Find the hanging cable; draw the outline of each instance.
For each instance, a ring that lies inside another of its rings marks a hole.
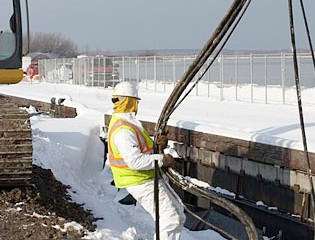
[[[307,20],[304,6],[303,1],[304,0],[300,0],[300,4],[303,15],[304,23],[305,24],[306,32],[308,39],[310,49],[313,63],[314,71],[314,77],[315,75],[315,59],[313,47],[312,43],[309,29],[308,25],[308,21]]]
[[[314,187],[312,178],[312,174],[310,161],[308,152],[306,136],[305,131],[305,127],[303,113],[302,105],[301,92],[299,76],[297,59],[297,55],[295,37],[294,22],[293,17],[292,0],[288,0],[289,19],[290,25],[291,42],[293,55],[293,61],[295,78],[297,97],[299,114],[300,120],[300,124],[303,142],[304,151],[305,159],[307,163],[307,173],[311,189],[311,194],[313,221],[314,227],[315,225],[315,206],[314,208],[315,201],[314,203],[315,198]]]
[[[250,217],[241,209],[235,205],[231,202],[220,196],[215,193],[203,188],[196,185],[191,182],[189,182],[181,175],[173,169],[171,169],[163,175],[162,174],[162,178],[166,183],[165,185],[168,187],[170,192],[173,193],[174,190],[167,184],[168,179],[176,185],[182,189],[194,195],[204,198],[208,200],[212,203],[228,211],[240,221],[243,225],[250,240],[258,240],[258,236],[254,225]],[[236,239],[236,238],[224,230],[217,227],[201,218],[196,214],[189,210],[189,208],[183,204],[182,204],[185,210],[193,216],[199,220],[224,236],[230,239]],[[181,204],[182,203],[177,194],[173,194]],[[166,180],[165,174],[167,176]]]
[[[215,55],[202,73],[191,87],[177,103],[169,114],[170,116],[178,107],[190,93],[197,85],[211,66],[216,59],[219,54],[222,50],[232,34],[246,11],[251,1],[252,0],[249,0],[246,5],[243,11],[238,19],[231,30],[227,36],[225,40]]]
[[[159,119],[156,126],[155,133],[155,144],[157,135],[164,131],[171,112],[174,107],[182,94],[188,85],[193,79],[200,69],[213,53],[218,46],[237,18],[244,7],[244,5],[249,1],[243,0],[235,0],[224,17],[223,18],[201,51],[197,56],[193,62],[186,71],[171,93],[163,108]]]
[[[160,240],[160,236],[159,211],[159,183],[158,185],[159,177],[158,178],[159,174],[158,160],[155,160],[154,173],[154,195],[155,213],[155,234],[156,232],[155,238],[156,240]]]
[[[223,41],[222,46],[216,51],[214,59],[216,58],[231,35],[247,8],[251,0],[234,0],[234,1],[221,21],[201,51],[187,70],[179,82],[178,82],[164,106],[159,119],[156,125],[154,137],[154,151],[158,153],[158,148],[156,143],[158,135],[164,132],[168,120],[181,95],[205,63],[218,47],[221,41]],[[196,193],[208,199],[215,204],[233,213],[243,224],[247,232],[249,239],[253,240],[258,239],[257,233],[254,224],[248,215],[237,206],[221,197],[209,192],[205,193],[196,186],[190,183],[189,187],[180,184],[176,178],[171,173],[170,175],[170,169],[166,174],[175,184],[179,184],[182,189],[193,191],[195,195]],[[226,40],[224,42],[223,40],[227,34]],[[222,234],[225,231],[221,230]]]

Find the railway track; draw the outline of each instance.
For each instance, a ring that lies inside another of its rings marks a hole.
[[[32,176],[32,136],[29,115],[26,111],[19,108],[18,104],[14,103],[10,97],[6,96],[0,95],[0,165],[0,186],[16,186],[27,185]]]
[[[38,112],[48,114],[54,117],[72,118],[76,116],[76,109],[61,105],[49,103],[1,94],[0,95],[0,187],[4,186],[9,187],[23,186],[28,185],[32,175],[32,155],[33,151],[32,146],[32,135],[29,114],[20,107],[28,107],[31,105],[35,107]]]

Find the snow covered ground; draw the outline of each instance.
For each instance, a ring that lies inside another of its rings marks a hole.
[[[110,183],[111,179],[111,174],[109,169],[102,170],[103,152],[103,146],[99,138],[99,127],[105,113],[111,113],[112,106],[110,89],[97,89],[61,84],[53,84],[24,81],[16,85],[0,85],[0,93],[49,102],[51,97],[66,97],[65,105],[77,108],[78,116],[73,119],[52,119],[43,115],[35,115],[31,119],[33,133],[34,163],[45,168],[50,168],[57,179],[67,185],[71,185],[71,196],[76,203],[84,203],[87,209],[91,209],[95,217],[102,219],[97,221],[97,231],[89,234],[88,239],[122,239],[127,240],[140,239],[152,239],[154,232],[154,223],[148,214],[139,206],[122,206],[117,201],[126,193],[122,191],[118,192]],[[242,102],[217,101],[202,97],[188,97],[172,116],[168,124],[210,133],[298,149],[303,149],[297,105],[253,104]],[[157,121],[160,112],[168,96],[167,94],[140,91],[141,100],[138,113],[139,119],[150,121]],[[305,122],[309,150],[315,153],[315,108],[311,106],[304,106]],[[186,229],[183,232],[183,240],[198,239],[223,239],[220,235],[210,230],[198,232],[192,232]]]

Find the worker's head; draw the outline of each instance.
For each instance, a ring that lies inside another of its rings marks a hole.
[[[137,112],[138,108],[138,102],[140,99],[138,96],[138,92],[137,87],[136,85],[130,82],[121,82],[116,85],[113,91],[112,100],[114,104],[114,112],[119,113]]]

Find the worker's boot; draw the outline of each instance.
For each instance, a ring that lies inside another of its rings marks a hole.
[[[127,195],[127,196],[118,201],[120,204],[127,205],[136,205],[136,201],[137,202],[135,198],[130,194]]]

